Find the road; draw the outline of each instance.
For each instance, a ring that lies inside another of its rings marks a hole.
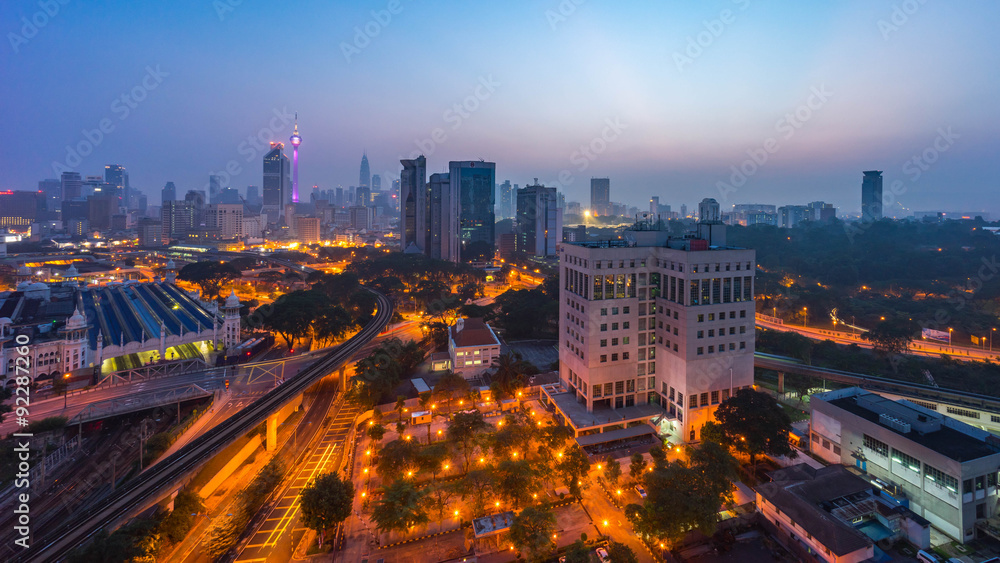
[[[924,340],[920,340],[912,343],[907,353],[915,355],[938,357],[942,355],[947,355],[955,359],[963,360],[1000,361],[1000,350],[986,350],[956,346]],[[864,348],[872,348],[871,344],[861,338],[858,334],[815,327],[772,322],[757,316],[756,323],[758,327],[786,332],[794,332],[809,338],[819,340],[831,340],[839,344],[855,344]]]
[[[50,561],[62,558],[75,547],[87,541],[101,529],[108,529],[147,506],[151,500],[178,484],[224,447],[262,422],[271,414],[316,382],[317,378],[333,373],[353,357],[356,352],[376,337],[392,316],[393,309],[390,300],[374,291],[377,301],[377,308],[374,317],[365,328],[325,357],[246,408],[233,415],[226,423],[217,426],[146,472],[141,479],[135,479],[90,509],[80,512],[73,520],[58,528],[36,532],[38,536],[30,548],[21,554],[20,560],[37,561]]]
[[[266,519],[254,533],[235,559],[235,563],[268,562],[285,562],[292,559],[292,554],[307,530],[299,525],[301,491],[318,476],[339,469],[344,458],[346,441],[351,427],[360,410],[356,405],[340,403],[334,407],[336,413],[321,439],[298,467],[292,469],[294,474],[274,506],[267,512]]]

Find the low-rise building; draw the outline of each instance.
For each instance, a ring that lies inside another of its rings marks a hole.
[[[756,509],[764,520],[764,526],[803,561],[846,563],[868,561],[875,556],[875,542],[891,543],[904,538],[919,547],[927,547],[929,543],[929,522],[892,500],[883,498],[874,485],[840,464],[816,469],[804,463],[769,473],[772,481],[758,486],[756,492]]]
[[[490,367],[494,359],[500,355],[500,344],[498,338],[489,325],[479,318],[460,319],[453,325],[449,329],[448,349],[451,360],[453,371],[468,379],[474,378]]]
[[[811,396],[810,451],[827,462],[852,466],[874,478],[903,505],[908,507],[951,538],[963,542],[974,539],[976,524],[997,513],[998,505],[997,473],[1000,466],[1000,439],[987,432],[905,400],[894,401],[858,388],[848,388]]]

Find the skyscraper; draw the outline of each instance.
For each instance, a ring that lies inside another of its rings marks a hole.
[[[448,164],[453,193],[459,194],[459,219],[461,246],[464,259],[489,261],[493,259],[495,247],[495,163],[479,161],[453,161]]]
[[[120,165],[113,164],[106,165],[104,178],[105,183],[113,185],[119,201],[119,206],[127,206],[130,194],[128,192],[128,174],[125,168]]]
[[[505,219],[514,217],[514,195],[511,183],[509,180],[505,180],[500,186],[500,212],[501,218]]]
[[[210,175],[209,178],[209,190],[208,188],[209,203],[218,203],[220,194],[222,189],[222,178],[218,175]]]
[[[426,243],[428,202],[427,198],[426,175],[426,160],[422,155],[413,160],[400,160],[403,167],[400,178],[401,222],[401,249],[405,252],[425,253],[428,247]]]
[[[877,221],[883,218],[883,194],[882,171],[863,171],[862,196],[862,209],[861,220],[865,222]]]
[[[298,178],[298,149],[301,142],[301,138],[298,132],[297,125],[297,114],[296,112],[294,130],[292,136],[290,137],[290,141],[293,146],[292,177],[292,192],[291,199],[292,203],[299,203]]]
[[[454,180],[454,175],[450,173],[437,173],[431,175],[427,187],[427,200],[428,204],[427,219],[427,247],[426,254],[432,258],[456,262],[460,261],[460,230],[459,189]]]
[[[374,193],[381,191],[381,176],[377,174],[371,176],[371,191]]]
[[[266,153],[263,159],[263,199],[264,211],[268,214],[269,222],[277,222],[288,197],[288,189],[289,159],[283,154],[284,144],[272,142],[270,151]]]
[[[366,207],[371,206],[372,199],[371,194],[371,189],[366,186],[359,186],[356,190],[356,202],[355,202],[357,206],[364,206]]]
[[[161,204],[164,204],[169,201],[173,201],[177,199],[176,194],[176,188],[174,182],[166,182],[164,187],[161,191]]]
[[[519,252],[541,257],[556,255],[556,244],[562,239],[562,210],[558,208],[556,188],[539,185],[536,178],[534,184],[517,191],[516,234],[515,250]]]
[[[62,185],[60,179],[45,179],[38,182],[38,189],[45,194],[47,209],[51,212],[59,211],[62,198]]]
[[[246,192],[246,203],[250,205],[260,205],[260,194],[259,187],[255,185],[248,185]]]
[[[363,153],[363,155],[360,167],[360,173],[359,186],[371,187],[371,176],[370,171],[369,164],[366,153]]]
[[[609,215],[611,210],[610,199],[610,178],[591,178],[591,213],[597,216],[602,216]]]
[[[77,199],[81,197],[82,186],[83,182],[80,174],[76,172],[63,172],[60,179],[61,185],[62,200],[64,201]]]

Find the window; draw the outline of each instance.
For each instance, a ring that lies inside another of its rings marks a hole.
[[[600,327],[600,331],[607,331],[607,324],[601,324]]]
[[[634,393],[635,391],[635,380],[631,379],[630,379],[626,381],[626,392],[629,393]]]
[[[702,407],[707,406],[708,404],[709,398],[709,394],[706,392],[700,394],[701,401],[700,402]]]
[[[679,391],[677,395],[677,399],[676,403],[679,405],[683,405],[684,401],[684,394],[680,392]]]
[[[605,396],[614,394],[613,393],[613,383],[605,383],[604,386],[604,394]]]
[[[689,408],[696,408],[698,407],[697,400],[697,395],[690,395],[689,400]]]
[[[614,385],[615,387],[615,394],[622,394],[624,391],[624,382],[622,381],[616,381]]]
[[[714,345],[710,345],[709,347],[708,345],[708,353],[710,354],[714,353]]]
[[[864,447],[881,456],[888,457],[889,451],[887,444],[864,433],[863,440]]]
[[[601,340],[600,341],[600,347],[607,347],[607,339],[603,339]]]
[[[648,367],[648,373],[651,374],[655,374],[655,362],[649,362]]]
[[[606,363],[607,361],[607,355],[601,355],[600,358],[600,362],[602,363]]]
[[[719,404],[719,391],[712,391],[711,394],[711,402],[714,406],[714,404]]]
[[[745,342],[740,342],[739,350],[744,350],[746,347]]]
[[[746,327],[744,326],[740,326],[739,329],[739,333],[741,334],[745,334],[746,330]]]
[[[600,315],[603,316],[607,316],[608,312],[608,309],[606,308],[601,308],[600,311]]]
[[[834,454],[839,455],[841,454],[841,450],[840,446],[837,445],[833,445],[833,450]]]
[[[924,466],[927,479],[936,483],[941,486],[946,488],[955,493],[957,493],[958,482],[956,478],[932,466],[925,464]]]
[[[704,322],[704,319],[705,315],[703,314],[698,314],[697,318],[697,322],[702,323],[700,322]]]
[[[730,311],[729,314],[729,318],[731,319],[735,319],[735,311]]]
[[[980,419],[980,413],[973,411],[959,408],[955,407],[947,406],[946,409],[947,413],[966,417],[971,418]]]
[[[893,448],[892,453],[892,460],[914,471],[919,472],[921,468],[921,462],[917,459],[905,453]]]
[[[629,314],[630,312],[630,307],[626,306],[622,308],[623,315],[624,314]]]
[[[619,323],[611,323],[611,330],[618,330],[619,326]]]
[[[715,330],[713,329],[709,329],[708,332],[708,337],[714,337],[715,335]]]
[[[611,361],[618,361],[618,356],[620,356],[616,353],[613,353],[611,356]]]
[[[698,339],[702,339],[704,336],[704,331],[699,330],[698,332],[697,330],[697,337]]]
[[[696,353],[698,355],[702,355],[704,354],[704,350],[702,347],[698,347]]]
[[[629,352],[623,352],[622,355],[622,359],[625,360],[629,360]]]
[[[675,397],[675,390],[673,387],[669,387],[669,399],[670,401],[674,401]]]
[[[630,326],[630,322],[626,321],[622,323],[622,326],[624,330],[628,330]]]
[[[628,336],[622,338],[622,342],[624,345],[628,345],[630,340],[630,337],[626,337]]]
[[[735,327],[729,327],[729,333],[730,335],[734,335],[735,333]]]
[[[619,339],[617,338],[612,338],[611,341],[611,345],[613,346],[617,346],[619,343]]]
[[[728,349],[731,351],[735,350],[735,343],[729,343],[728,345]],[[720,349],[721,351],[721,346]]]
[[[740,318],[746,318],[746,310],[741,310],[740,313]]]
[[[619,312],[619,308],[617,307],[613,307],[611,310],[611,314],[613,315],[617,315]]]

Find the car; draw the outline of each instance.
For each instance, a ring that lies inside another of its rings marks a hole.
[[[941,559],[936,555],[930,552],[923,550],[919,550],[916,557],[920,563],[941,563]]]
[[[602,563],[609,563],[610,559],[607,551],[603,548],[597,548],[596,553]]]
[[[634,488],[641,498],[643,499],[647,498],[647,494],[643,487],[637,484]]]

